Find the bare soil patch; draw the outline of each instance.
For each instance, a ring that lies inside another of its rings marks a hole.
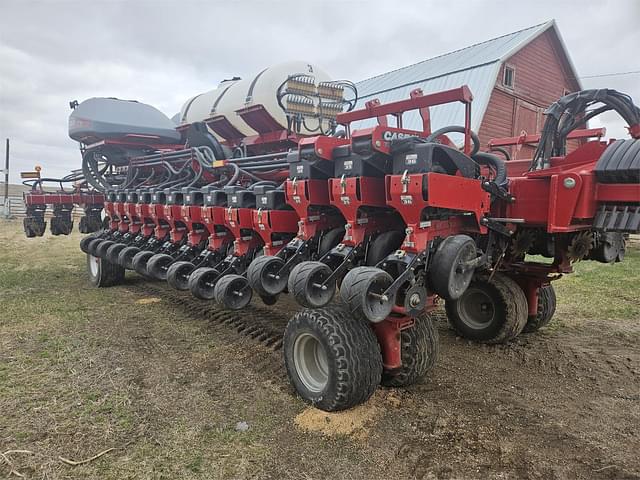
[[[156,283],[148,284],[132,273],[123,286],[100,290],[87,286],[84,258],[77,246],[80,236],[24,239],[17,222],[0,223],[0,452],[23,449],[33,453],[8,453],[0,462],[0,478],[45,478],[49,479],[304,478],[471,478],[640,479],[640,290],[640,250],[633,246],[625,263],[615,265],[577,264],[577,273],[557,282],[559,308],[553,323],[539,334],[523,335],[510,345],[482,346],[457,338],[448,328],[442,312],[436,315],[442,343],[441,357],[432,374],[417,385],[403,390],[380,389],[367,405],[337,415],[311,409],[297,397],[286,379],[278,337],[296,306],[287,300],[269,309],[258,302],[239,314],[223,312]],[[111,448],[115,449],[85,464],[71,466],[58,457],[79,461]],[[246,432],[235,429],[239,421],[248,423]]]

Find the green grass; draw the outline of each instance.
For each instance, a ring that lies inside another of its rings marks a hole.
[[[111,479],[134,478],[304,478],[331,477],[330,472],[348,472],[355,466],[379,473],[370,452],[353,444],[350,438],[327,438],[299,432],[293,425],[293,418],[305,407],[280,377],[252,369],[261,353],[248,342],[231,345],[214,335],[204,321],[188,317],[165,301],[138,305],[139,296],[125,287],[98,289],[87,286],[84,257],[77,247],[79,236],[24,239],[19,223],[0,222],[0,450],[29,449],[35,454],[14,459],[16,468],[28,478],[90,478]],[[586,322],[609,320],[628,322],[640,319],[640,249],[629,248],[625,262],[611,265],[583,261],[575,265],[575,273],[554,282],[559,297],[558,316],[547,332]],[[74,459],[86,458],[112,446],[116,450],[87,465],[69,468],[58,461],[59,455]],[[250,429],[244,433],[235,431],[237,421],[248,421]],[[7,474],[6,466],[0,464],[0,477]],[[385,461],[387,452],[382,448],[378,454]]]
[[[592,261],[582,261],[574,264],[574,273],[566,275],[553,283],[557,293],[559,307],[558,316],[573,320],[596,317],[601,320],[622,320],[637,321],[640,317],[640,250],[636,246],[632,246],[627,249],[626,257],[623,262],[611,264],[604,264]]]

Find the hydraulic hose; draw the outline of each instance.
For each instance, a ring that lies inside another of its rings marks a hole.
[[[539,143],[530,166],[530,170],[536,170],[548,168],[550,164],[550,158],[554,156],[561,156],[565,154],[567,137],[570,132],[583,125],[590,119],[609,110],[614,110],[625,120],[630,127],[640,125],[640,110],[628,95],[609,89],[594,89],[576,92],[566,95],[554,103],[545,111],[546,119]],[[603,105],[591,111],[586,109],[597,104]]]
[[[452,125],[441,128],[430,134],[425,140],[425,142],[435,142],[438,137],[445,134],[450,133],[465,133],[465,127],[461,126],[456,126]],[[473,148],[470,153],[470,157],[474,155],[479,152],[480,146],[480,142],[479,138],[476,133],[470,130],[470,135],[473,142]]]
[[[479,164],[493,168],[495,172],[495,177],[493,181],[496,185],[502,186],[506,184],[507,180],[507,170],[505,162],[495,155],[485,152],[479,152],[472,156],[472,159]]]

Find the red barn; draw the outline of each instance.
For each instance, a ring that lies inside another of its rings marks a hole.
[[[474,96],[472,111],[472,128],[479,134],[482,144],[486,145],[490,138],[519,136],[523,132],[530,134],[538,133],[544,122],[544,109],[563,95],[581,88],[576,72],[555,22],[551,21],[480,43],[367,79],[357,83],[360,97],[359,105],[373,98],[378,98],[382,103],[408,98],[410,91],[418,87],[428,93],[454,88],[465,84],[469,86]],[[462,107],[458,105],[447,105],[432,108],[432,129],[461,124],[463,118]],[[528,146],[513,150],[513,157],[526,158],[531,156],[533,148]],[[406,128],[421,128],[418,115],[411,115],[403,122]]]

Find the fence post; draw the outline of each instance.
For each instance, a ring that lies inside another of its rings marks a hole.
[[[5,218],[10,218],[11,213],[10,212],[9,187],[9,147],[10,145],[9,138],[7,138],[6,141],[5,170],[4,168],[5,177],[4,198],[4,214]]]

